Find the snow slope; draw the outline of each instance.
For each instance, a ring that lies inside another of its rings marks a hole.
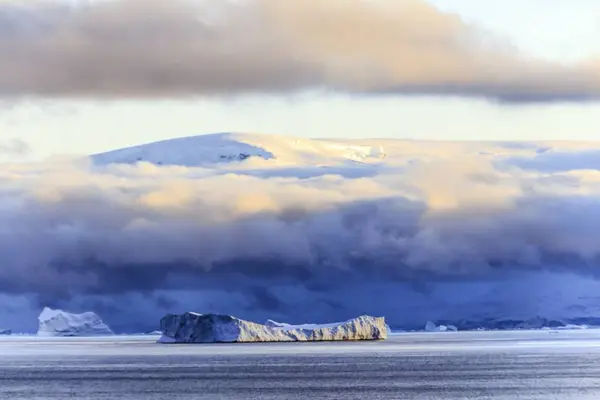
[[[87,312],[80,314],[69,313],[61,310],[54,310],[46,306],[38,317],[39,323],[38,336],[89,336],[110,335],[114,334],[107,325],[103,323],[101,319],[93,312]]]
[[[384,149],[379,146],[338,142],[327,140],[304,139],[286,136],[239,133],[218,133],[173,139],[116,150],[92,156],[93,160],[99,164],[148,162],[160,165],[205,166],[214,164],[244,161],[249,159],[262,161],[267,160],[273,161],[277,165],[327,165],[333,162],[365,162],[381,160],[385,157]]]
[[[160,323],[163,336],[159,341],[163,343],[212,343],[235,342],[279,342],[304,341],[374,340],[386,339],[388,333],[384,318],[380,317],[362,316],[340,323],[316,325],[293,325],[272,323],[268,325],[264,325],[239,319],[233,316],[213,314],[201,314],[188,312],[180,315],[169,314],[164,317]]]

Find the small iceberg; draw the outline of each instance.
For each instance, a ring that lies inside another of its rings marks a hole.
[[[79,314],[70,313],[60,310],[56,310],[46,307],[38,317],[39,325],[37,335],[49,337],[54,336],[94,336],[113,335],[113,333],[107,325],[103,323],[99,316],[92,312],[86,312]]]
[[[425,326],[425,331],[430,332],[454,332],[458,331],[457,327],[453,325],[441,325],[437,326],[434,322],[430,321],[428,321]]]

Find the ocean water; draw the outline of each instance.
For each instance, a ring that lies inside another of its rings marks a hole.
[[[600,331],[576,332],[477,332],[398,334],[383,342],[207,345],[162,345],[154,343],[156,337],[67,338],[45,339],[30,337],[9,337],[0,339],[0,399],[14,400],[53,399],[132,399],[136,400],[175,399],[504,399],[600,399]]]

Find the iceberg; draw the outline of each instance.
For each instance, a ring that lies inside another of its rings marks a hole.
[[[383,317],[362,316],[343,322],[327,324],[315,324],[293,325],[275,322],[270,320],[263,324],[247,321],[229,315],[211,314],[202,314],[190,312],[180,314],[169,314],[161,319],[160,325],[163,335],[158,342],[163,343],[225,343],[248,342],[284,342],[307,341],[344,341],[367,340],[383,340],[387,338],[388,330]]]
[[[590,328],[589,326],[585,325],[579,325],[571,324],[567,324],[567,325],[554,328],[554,329],[561,330],[585,330]]]
[[[434,322],[430,321],[428,321],[425,326],[425,331],[430,332],[448,332],[446,331],[454,332],[459,331],[457,327],[453,325],[441,325],[437,326]]]
[[[0,336],[4,336],[13,334],[12,333],[12,330],[8,329],[4,329],[0,328]]]
[[[99,316],[92,312],[86,312],[79,314],[70,313],[60,310],[56,310],[46,307],[38,317],[39,325],[37,336],[92,336],[113,335],[113,333],[107,325],[103,323]]]

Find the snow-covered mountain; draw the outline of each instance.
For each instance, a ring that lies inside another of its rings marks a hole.
[[[234,167],[243,164],[257,167],[280,168],[315,166],[342,166],[347,167],[374,166],[398,166],[452,159],[458,166],[466,160],[486,160],[504,167],[514,167],[545,172],[554,172],[600,168],[600,142],[506,142],[478,141],[422,141],[402,139],[314,139],[289,136],[248,133],[217,133],[176,138],[129,147],[92,155],[92,159],[96,165],[149,163],[159,165],[173,165],[191,167],[221,167],[227,165]]]
[[[207,166],[212,164],[236,162],[249,160],[256,161],[270,161],[276,165],[326,165],[343,162],[355,162],[362,163],[382,160],[385,156],[382,146],[374,146],[329,140],[305,139],[285,136],[239,133],[219,133],[166,140],[117,150],[92,156],[95,162],[99,164],[147,162],[160,165]]]

